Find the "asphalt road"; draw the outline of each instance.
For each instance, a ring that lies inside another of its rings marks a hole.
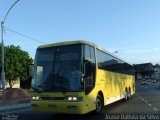
[[[156,83],[150,83],[147,85],[140,85],[140,83],[137,83],[136,86],[136,92],[132,97],[130,100],[124,102],[123,100],[113,103],[109,105],[104,108],[102,113],[100,114],[95,114],[92,112],[85,115],[74,115],[64,114],[44,113],[34,113],[29,109],[25,110],[15,111],[7,114],[11,116],[12,115],[19,120],[36,120],[34,119],[41,120],[85,120],[96,120],[115,119],[131,119],[135,118],[136,120],[137,116],[139,119],[152,119],[159,120],[160,118],[160,91],[158,88],[158,84]],[[6,116],[8,115],[3,115]]]

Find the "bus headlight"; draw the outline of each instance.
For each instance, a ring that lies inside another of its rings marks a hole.
[[[35,97],[32,97],[32,100],[35,100]]]
[[[77,97],[73,97],[72,99],[73,101],[77,101],[79,99]]]
[[[40,100],[40,97],[38,96],[32,96],[32,100]]]
[[[64,99],[67,101],[82,101],[83,99],[83,97],[71,96],[69,96]]]
[[[67,99],[68,101],[72,101],[72,97],[68,97]]]

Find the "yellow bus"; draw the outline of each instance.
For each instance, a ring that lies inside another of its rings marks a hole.
[[[32,107],[32,111],[39,112],[69,113],[72,114],[84,114],[89,112],[94,111],[98,113],[101,112],[103,107],[109,104],[121,99],[128,100],[135,92],[135,80],[133,66],[124,61],[112,54],[92,43],[85,41],[80,40],[78,41],[72,41],[62,42],[40,46],[37,49],[35,59],[31,93],[32,99],[31,103]]]

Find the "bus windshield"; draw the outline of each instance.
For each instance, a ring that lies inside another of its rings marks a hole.
[[[68,45],[51,47],[45,48],[41,48],[37,49],[35,60],[35,64],[33,76],[32,85],[32,90],[35,91],[39,91],[43,92],[44,91],[49,92],[53,91],[58,92],[65,92],[82,91],[83,85],[81,82],[82,77],[82,73],[81,69],[82,65],[82,45],[78,44],[74,44],[76,45]]]

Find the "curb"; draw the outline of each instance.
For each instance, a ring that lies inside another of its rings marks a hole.
[[[31,107],[31,103],[26,103],[24,104],[23,102],[23,104],[9,105],[4,106],[0,107],[0,113],[5,112],[16,110],[23,109],[30,109]]]

